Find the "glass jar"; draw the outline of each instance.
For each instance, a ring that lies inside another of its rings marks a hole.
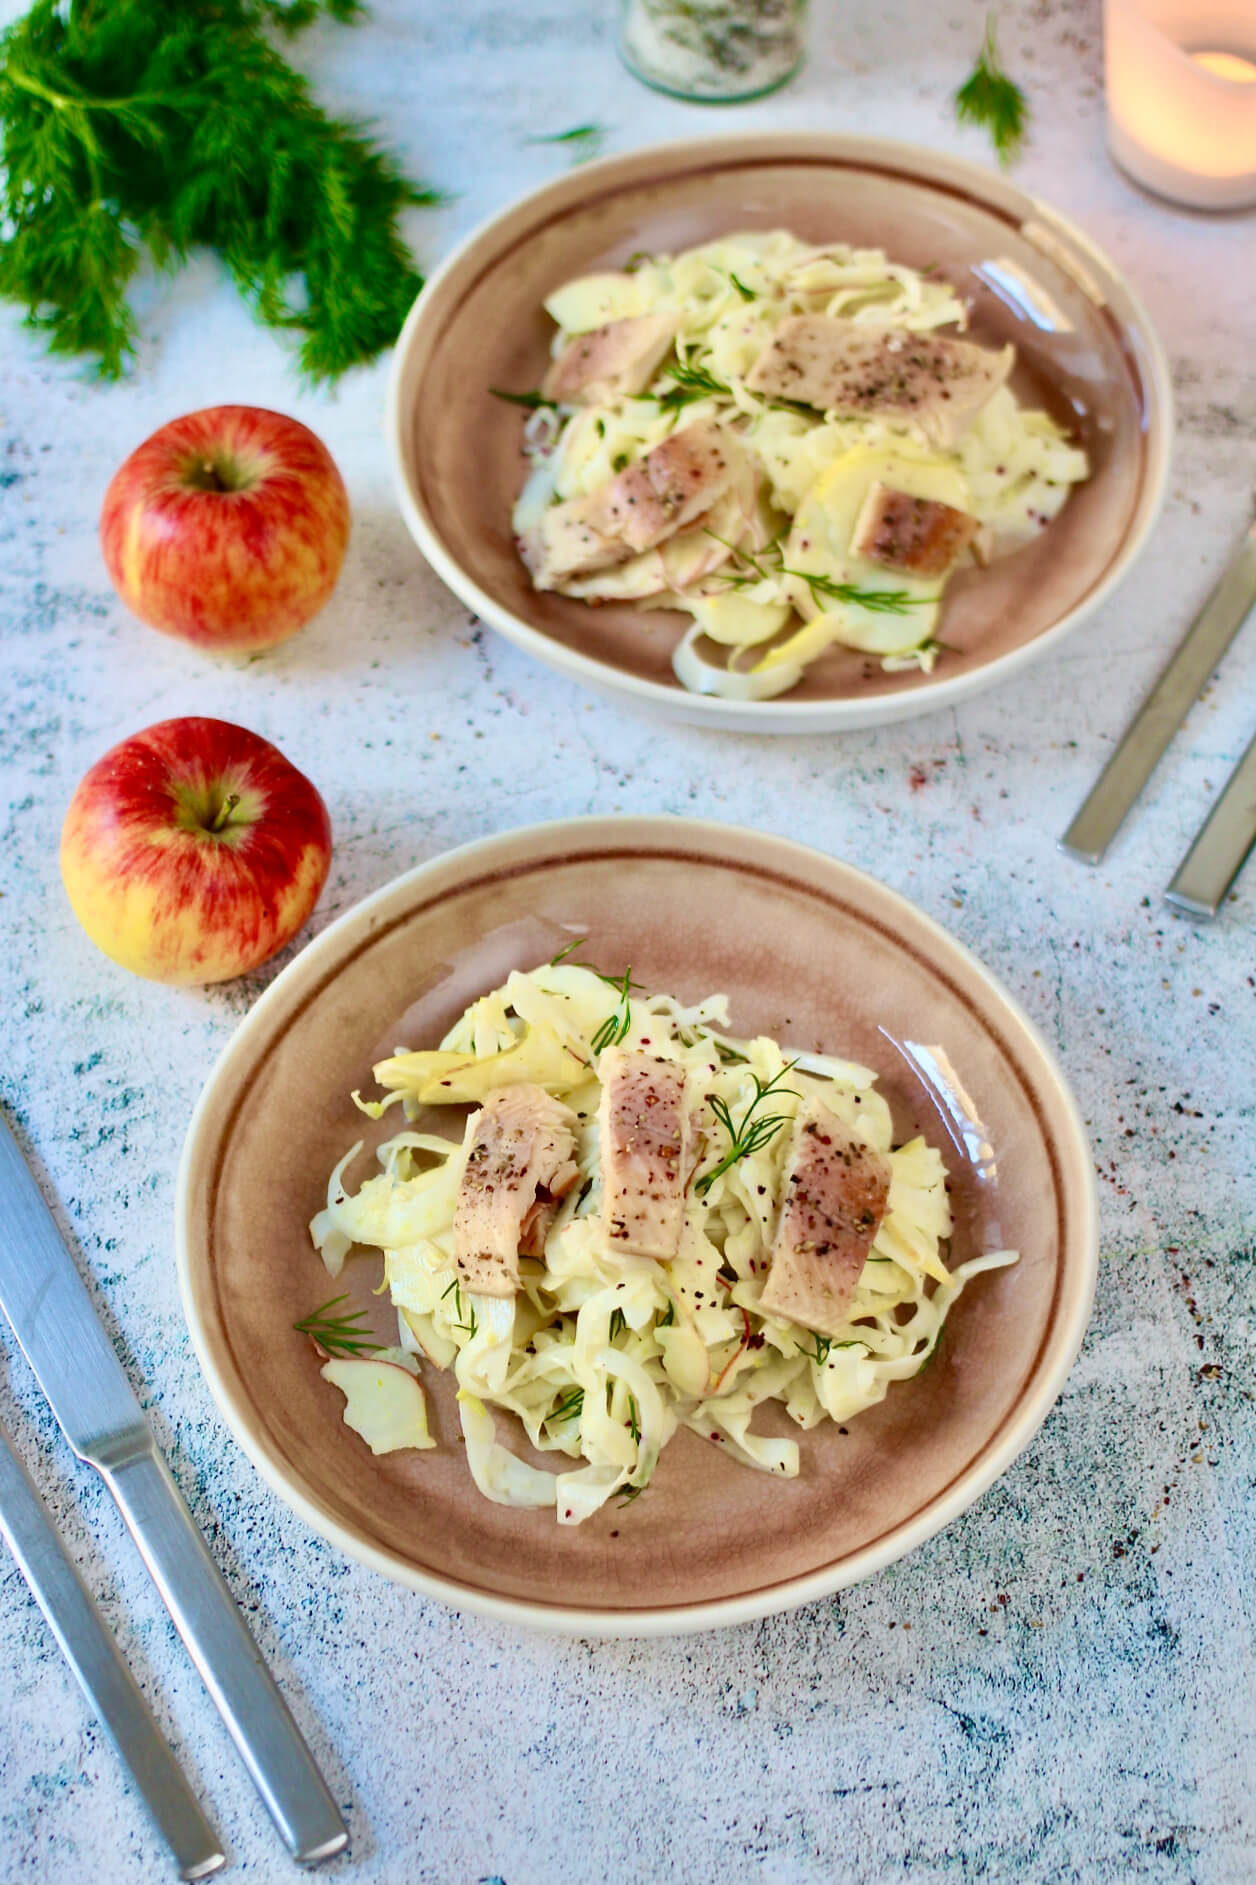
[[[678,97],[701,102],[732,102],[760,96],[779,87],[798,69],[803,57],[807,0],[620,0],[618,50],[627,68],[652,87]]]

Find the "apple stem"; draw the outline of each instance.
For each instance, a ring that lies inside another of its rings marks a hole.
[[[251,480],[228,453],[222,453],[215,457],[197,452],[188,455],[180,469],[180,478],[185,487],[215,494],[232,494],[249,487]]]
[[[222,831],[240,800],[240,794],[232,793],[226,797],[209,827],[210,833],[216,833]]]

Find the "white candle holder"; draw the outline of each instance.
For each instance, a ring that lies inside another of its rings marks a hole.
[[[1202,209],[1236,209],[1256,206],[1256,0],[1105,0],[1105,43],[1109,149],[1117,164],[1141,185],[1176,202]]]

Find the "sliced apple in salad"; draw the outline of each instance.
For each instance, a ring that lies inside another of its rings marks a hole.
[[[930,647],[945,584],[960,557],[978,546],[979,522],[972,514],[967,479],[953,461],[901,437],[892,443],[853,446],[828,465],[807,489],[786,538],[765,556],[742,551],[737,585],[713,594],[674,598],[696,621],[674,656],[675,673],[691,689],[737,699],[767,699],[796,685],[808,665],[835,643],[880,657],[891,664],[931,666],[935,651]],[[747,665],[739,663],[739,651],[759,648],[786,627],[791,617],[802,617],[802,624]],[[726,668],[709,663],[698,646],[701,636],[734,649]]]
[[[762,666],[812,659],[830,641],[881,656],[913,652],[932,637],[946,575],[920,575],[859,553],[854,547],[860,521],[876,487],[963,513],[968,509],[968,488],[962,472],[941,457],[911,451],[900,442],[892,446],[859,446],[842,455],[816,480],[797,512],[785,548],[786,583],[796,610],[808,626],[769,653]]]
[[[726,646],[749,647],[768,641],[785,627],[792,613],[790,603],[755,600],[734,590],[721,594],[696,597],[684,603],[703,633],[711,640]]]
[[[429,1432],[424,1391],[413,1373],[400,1363],[379,1358],[331,1358],[322,1366],[321,1376],[345,1394],[344,1423],[360,1436],[376,1456],[405,1448],[429,1449],[436,1445]]]

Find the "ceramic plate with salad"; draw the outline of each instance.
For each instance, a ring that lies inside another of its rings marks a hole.
[[[1096,1260],[1093,1170],[1073,1103],[1042,1040],[985,971],[921,913],[864,875],[785,840],[693,821],[619,818],[566,821],[492,838],[421,867],[334,923],[278,977],[242,1026],[208,1085],[187,1138],[178,1209],[181,1278],[193,1341],[227,1422],[258,1468],[312,1529],[389,1576],[453,1604],[564,1631],[644,1634],[704,1627],[782,1609],[868,1575],[955,1518],[1024,1446],[1055,1400],[1088,1316]]]
[[[1076,229],[1000,177],[936,154],[870,140],[770,134],[657,148],[585,166],[524,200],[474,235],[427,285],[399,341],[389,413],[400,500],[413,534],[436,569],[485,620],[560,670],[680,719],[762,731],[829,730],[890,720],[956,701],[1012,673],[1087,621],[1140,549],[1162,500],[1172,431],[1169,386],[1163,353],[1130,287]]]

